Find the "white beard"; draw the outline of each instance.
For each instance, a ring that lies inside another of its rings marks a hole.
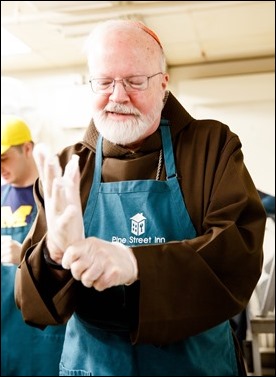
[[[109,104],[102,110],[95,113],[93,117],[95,126],[100,134],[106,139],[115,144],[126,145],[134,143],[143,138],[143,137],[151,127],[162,111],[163,103],[161,100],[148,115],[143,115],[135,108],[120,104]],[[125,121],[116,121],[108,119],[107,111],[124,114],[133,114],[133,118]]]

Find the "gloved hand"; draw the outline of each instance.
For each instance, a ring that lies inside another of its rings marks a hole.
[[[67,248],[62,259],[62,266],[66,269],[71,269],[71,272],[74,278],[81,281],[83,285],[89,288],[93,286],[96,290],[101,291],[110,287],[124,284],[129,285],[138,279],[138,270],[136,258],[130,248],[118,242],[108,242],[94,237],[90,237],[75,243]]]
[[[14,264],[18,265],[20,263],[20,259],[21,251],[22,244],[15,240],[13,240],[11,236],[1,236],[1,263],[5,265],[9,265]]]
[[[36,149],[34,155],[44,192],[45,210],[48,230],[47,235],[47,245],[51,259],[57,263],[61,263],[63,254],[67,247],[77,241],[84,239],[84,230],[81,203],[79,190],[80,180],[80,175],[78,163],[79,156],[73,155],[65,168],[63,177],[57,156],[49,157],[49,154],[42,149]]]

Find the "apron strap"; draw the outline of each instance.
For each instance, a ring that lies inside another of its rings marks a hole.
[[[177,177],[175,166],[175,163],[173,149],[172,145],[170,129],[168,120],[162,119],[160,125],[162,136],[163,149],[165,166],[167,177],[167,181],[168,179]]]

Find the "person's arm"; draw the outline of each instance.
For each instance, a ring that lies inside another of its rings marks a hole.
[[[73,312],[74,308],[73,301],[74,295],[72,290],[74,289],[74,281],[69,271],[59,272],[46,264],[48,262],[41,261],[43,242],[35,247],[28,249],[23,260],[19,266],[16,275],[15,285],[16,293],[15,297],[17,306],[21,310],[23,318],[29,324],[42,328],[48,325],[65,324]],[[24,286],[24,295],[22,295],[21,283],[23,282]],[[25,305],[21,305],[25,300],[33,304]],[[35,279],[32,272],[36,272]],[[47,292],[47,295],[44,296],[43,292]]]
[[[49,159],[42,153],[36,157],[40,178],[36,183],[34,190],[35,199],[37,204],[38,214],[30,232],[24,243],[22,250],[22,261],[17,271],[15,293],[17,306],[21,309],[24,320],[29,323],[41,325],[63,323],[69,318],[73,310],[70,303],[74,301],[74,295],[70,294],[74,282],[69,271],[62,268],[61,260],[68,245],[84,237],[82,214],[79,191],[80,177],[77,156],[67,162],[63,175],[56,157]]]

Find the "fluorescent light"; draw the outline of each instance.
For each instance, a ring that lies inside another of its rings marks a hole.
[[[13,35],[1,26],[1,56],[14,55],[19,54],[23,54],[31,52],[31,48],[29,47],[18,38]]]

